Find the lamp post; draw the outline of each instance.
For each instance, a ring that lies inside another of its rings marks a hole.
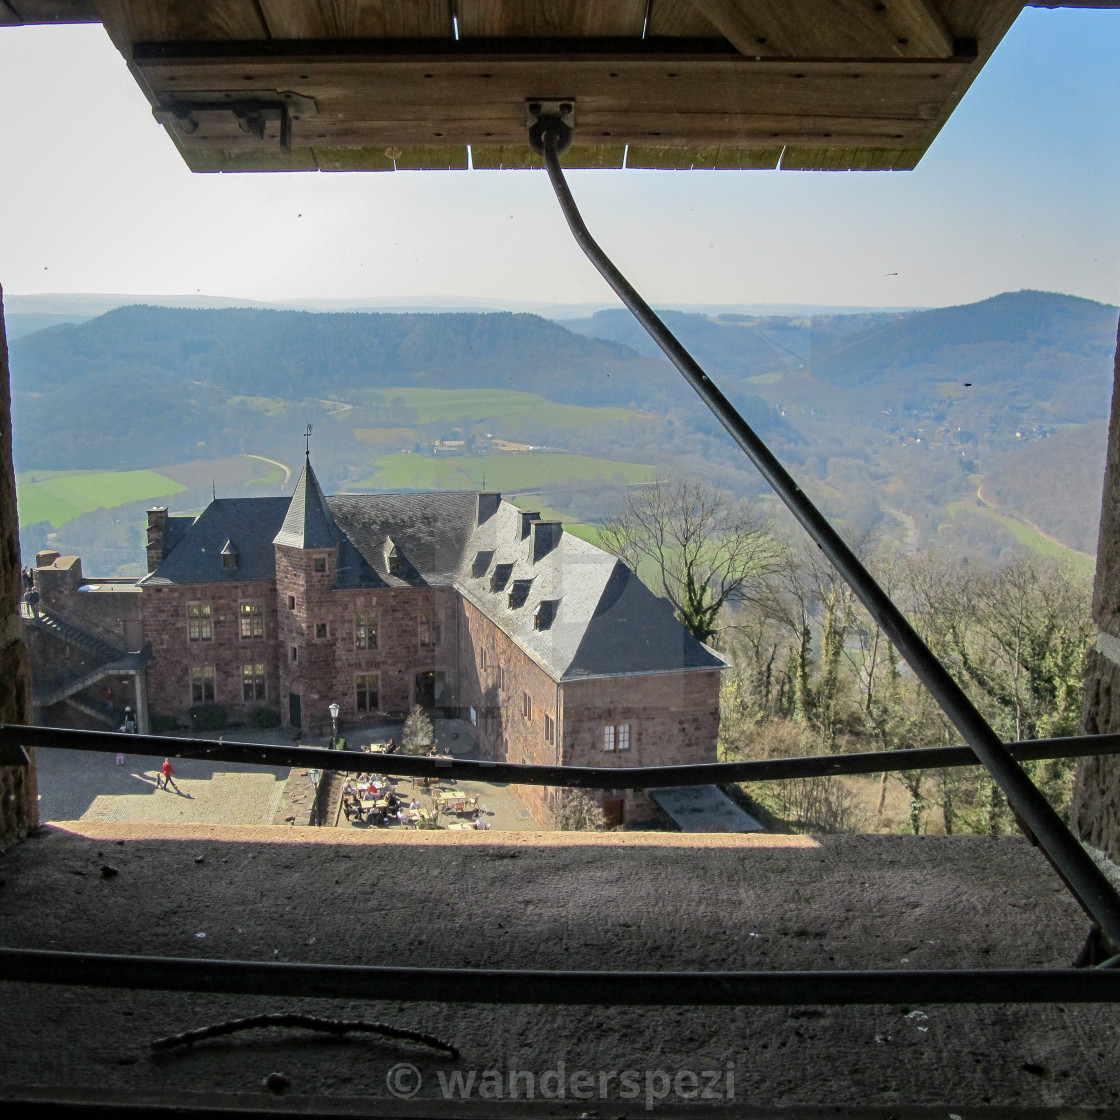
[[[317,827],[322,825],[321,813],[319,803],[319,788],[321,776],[321,771],[317,768],[313,768],[308,771],[310,777],[313,785],[312,821]]]
[[[336,702],[332,702],[328,708],[331,718],[332,726],[331,749],[335,749],[337,741],[337,723],[340,710],[340,705]]]

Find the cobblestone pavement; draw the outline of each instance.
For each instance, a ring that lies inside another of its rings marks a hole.
[[[259,825],[272,823],[290,771],[287,767],[267,767],[190,759],[172,759],[179,793],[155,788],[161,759],[148,756],[126,755],[124,765],[115,765],[113,754],[53,749],[38,751],[40,814],[42,822],[70,820],[191,824]],[[457,782],[454,786],[470,796],[477,796],[491,829],[502,831],[530,831],[540,829],[510,786],[476,782]],[[478,750],[471,726],[461,721],[435,720],[436,741],[440,749],[461,758],[477,758]],[[350,749],[401,737],[401,722],[384,722],[344,730]],[[237,730],[220,733],[195,733],[192,738],[291,745],[291,737],[286,732]],[[399,795],[408,800],[418,799],[427,810],[435,806],[429,794],[403,777],[396,784]],[[306,746],[329,746],[329,736],[304,736],[301,741]],[[340,812],[332,813],[329,820],[346,829],[370,827],[347,822]],[[466,823],[470,817],[444,817],[441,824]]]
[[[117,765],[112,754],[54,749],[37,750],[40,806],[40,817],[43,822],[69,820],[249,825],[270,824],[290,770],[286,767],[265,767],[173,758],[174,780],[181,792],[158,790],[155,784],[162,758],[125,754],[125,765]]]

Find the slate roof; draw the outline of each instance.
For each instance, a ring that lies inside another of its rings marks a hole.
[[[330,512],[350,547],[340,551],[338,587],[452,585],[468,560],[467,551],[476,519],[476,494],[472,492],[433,492],[429,493],[383,493],[336,495],[325,499]],[[388,571],[386,542],[390,537],[404,563],[399,576]]]
[[[495,513],[472,533],[456,588],[521,646],[555,680],[562,681],[601,676],[725,668],[727,662],[688,634],[675,617],[669,603],[652,594],[631,570],[616,558],[571,534],[561,533],[557,545],[534,563],[531,558],[532,535],[522,537],[522,510],[503,500]],[[552,612],[551,624],[539,631],[534,623],[542,602],[556,604],[543,613]],[[491,590],[492,574],[499,572],[498,588]],[[529,585],[522,600],[525,580]]]
[[[328,509],[326,500],[308,458],[296,486],[281,528],[274,540],[275,544],[301,549],[333,548],[340,543],[341,535]]]
[[[213,500],[197,518],[174,517],[168,519],[169,524],[178,523],[175,542],[156,570],[139,580],[141,586],[202,583],[225,583],[275,579],[275,554],[273,540],[280,528],[290,505],[290,498],[282,497],[225,498]],[[228,542],[236,548],[239,562],[236,568],[224,568],[222,553]]]
[[[452,585],[526,651],[554,680],[725,668],[724,659],[691,637],[676,619],[668,602],[653,595],[621,561],[573,535],[542,529],[534,562],[532,533],[521,509],[494,496],[478,525],[479,496],[476,492],[382,493],[324,496],[308,463],[292,497],[217,499],[185,530],[157,570],[140,581],[143,585],[232,582],[275,579],[274,545],[303,539],[305,548],[329,547],[332,536],[339,549],[337,587],[341,589]],[[224,568],[221,553],[227,542],[238,551],[238,568]],[[404,562],[394,574],[388,570],[388,554],[393,547]]]

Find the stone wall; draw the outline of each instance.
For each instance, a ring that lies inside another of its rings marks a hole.
[[[2,294],[0,289],[0,722],[29,724],[32,714],[29,660],[23,641],[19,610],[22,591],[15,480],[13,460],[9,368],[3,315]],[[0,851],[39,825],[34,752],[30,751],[30,767],[0,766]]]
[[[472,604],[463,599],[460,655],[463,717],[475,709],[482,757],[492,760],[544,765],[615,766],[646,766],[715,762],[719,722],[719,671],[654,674],[564,682],[560,687],[530,656]],[[606,805],[612,802],[625,821],[649,820],[657,811],[643,791],[605,791],[599,798]],[[516,793],[542,827],[550,827],[549,787],[519,786]],[[604,751],[603,736],[605,726],[628,726],[630,746],[627,750]],[[554,722],[552,742],[546,736],[546,715]]]
[[[147,670],[150,710],[154,715],[178,717],[185,722],[192,703],[191,667],[214,667],[214,702],[223,705],[232,720],[241,721],[250,710],[259,706],[279,711],[278,636],[275,589],[270,580],[238,583],[179,586],[145,586],[143,593],[144,638],[152,645],[153,661]],[[239,610],[242,603],[261,603],[264,634],[259,638],[241,639]],[[188,605],[196,601],[210,606],[211,639],[190,640]],[[244,699],[243,666],[253,664],[266,665],[265,698]]]
[[[719,723],[719,670],[639,675],[618,679],[596,679],[566,682],[562,688],[563,757],[566,764],[581,766],[653,766],[715,762]],[[624,820],[648,820],[657,813],[645,792],[621,790],[604,794],[604,802],[621,801]],[[628,750],[604,750],[604,728],[628,726],[630,746]]]
[[[560,717],[556,682],[527,654],[474,605],[460,598],[462,617],[460,625],[461,715],[470,719],[470,708],[475,709],[481,755],[488,760],[552,766],[560,762]],[[542,827],[550,828],[550,816],[546,805],[550,787],[517,786],[516,793]],[[546,717],[552,721],[552,741],[546,737]]]
[[[37,567],[34,572],[36,587],[40,592],[42,608],[72,623],[88,633],[124,651],[135,652],[142,647],[142,594],[130,581],[112,580],[100,585],[84,577],[80,558],[75,556],[57,557],[50,565]]]
[[[1100,633],[1096,649],[1088,656],[1083,727],[1090,734],[1120,731],[1120,531],[1120,359],[1118,355],[1113,392],[1092,612]],[[1120,755],[1090,757],[1079,763],[1071,815],[1081,838],[1106,851],[1114,859],[1120,858]]]
[[[435,707],[453,711],[458,708],[455,593],[452,588],[423,586],[374,589],[335,589],[336,550],[303,550],[277,545],[277,607],[280,641],[280,683],[284,721],[289,722],[288,692],[300,695],[303,726],[322,729],[329,727],[328,705],[336,701],[340,707],[340,727],[344,735],[347,723],[368,721],[380,714],[405,714],[416,701],[418,674],[443,673],[443,688]],[[358,711],[357,675],[377,676],[377,708]],[[376,645],[357,647],[357,621],[359,613],[375,616]],[[323,572],[314,571],[316,557],[325,560]]]

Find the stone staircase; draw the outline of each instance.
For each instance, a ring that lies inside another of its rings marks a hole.
[[[100,660],[105,661],[115,661],[127,655],[124,651],[99,638],[71,622],[47,611],[41,609],[38,618],[24,615],[24,621],[60,640],[83,649]]]
[[[82,711],[103,723],[115,725],[115,717],[94,705],[75,699],[75,694],[93,686],[106,676],[138,672],[150,662],[150,651],[127,652],[92,634],[73,623],[49,612],[41,610],[38,618],[24,614],[23,621],[61,641],[81,649],[98,659],[98,665],[79,673],[36,683],[33,692],[33,702],[36,707],[47,707],[66,700]]]

